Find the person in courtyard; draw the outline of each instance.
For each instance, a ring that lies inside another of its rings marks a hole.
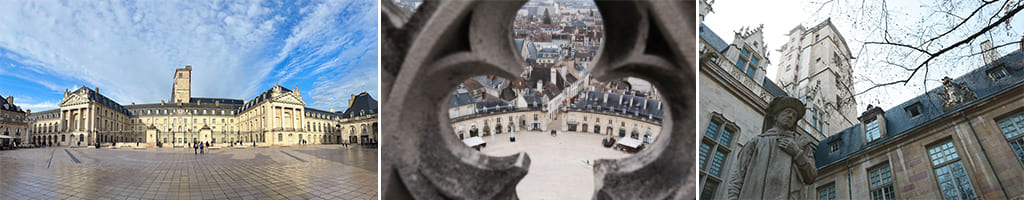
[[[205,144],[201,142],[199,144],[200,154],[201,154],[205,153],[204,146]]]
[[[198,153],[198,144],[194,143],[192,143],[194,150],[194,154],[197,155]]]

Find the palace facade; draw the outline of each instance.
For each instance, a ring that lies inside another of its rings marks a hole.
[[[24,142],[22,141],[27,141],[28,135],[28,121],[27,112],[18,106],[14,104],[14,97],[12,96],[5,97],[0,96],[0,135],[0,147],[5,146],[13,146],[16,142],[20,147]]]
[[[79,146],[115,143],[137,146],[144,143],[147,147],[160,146],[182,146],[195,141],[215,143],[239,143],[261,145],[292,145],[299,144],[376,143],[378,126],[376,101],[366,92],[351,97],[348,110],[336,112],[332,109],[326,111],[306,107],[298,88],[290,89],[277,85],[248,100],[221,98],[191,97],[191,65],[175,70],[171,102],[122,105],[101,94],[99,88],[82,87],[72,91],[66,90],[58,108],[34,113],[28,111],[29,143],[62,146]]]

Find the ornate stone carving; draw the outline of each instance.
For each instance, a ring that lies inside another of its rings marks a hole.
[[[70,106],[80,104],[88,103],[89,99],[84,96],[86,95],[83,95],[75,93],[76,94],[70,94],[70,96],[64,99],[62,103],[57,104],[62,107],[66,106]]]
[[[277,97],[274,101],[279,102],[292,104],[301,105],[305,105],[304,101],[301,100],[301,97],[297,97],[292,94],[293,93],[289,93],[282,96]]]
[[[943,101],[943,107],[945,111],[952,109],[962,104],[962,103],[971,101],[976,99],[975,95],[967,85],[967,84],[963,82],[957,83],[948,77],[943,77],[943,90],[937,94]]]
[[[510,79],[523,71],[524,64],[515,48],[511,34],[516,13],[526,1],[435,1],[425,0],[415,13],[406,13],[389,1],[382,1],[382,92],[383,122],[390,125],[383,127],[381,176],[384,199],[516,199],[516,185],[526,174],[530,165],[529,156],[524,153],[503,157],[487,156],[465,146],[453,134],[445,110],[450,92],[463,80],[475,75],[494,74]],[[604,22],[605,41],[592,65],[593,77],[604,81],[630,76],[647,80],[660,89],[668,109],[663,133],[648,149],[628,158],[613,160],[600,160],[595,163],[595,199],[694,199],[695,169],[695,120],[693,115],[695,107],[696,62],[694,53],[695,1],[596,1]]]
[[[795,130],[798,121],[805,112],[805,105],[797,99],[790,97],[779,97],[769,103],[764,122],[762,133],[747,141],[737,156],[738,162],[728,183],[728,199],[801,199],[801,189],[808,184],[813,184],[817,174],[814,162],[814,148],[813,139],[808,136],[798,134]]]

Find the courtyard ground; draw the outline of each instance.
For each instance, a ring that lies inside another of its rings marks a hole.
[[[491,136],[482,136],[488,145],[480,151],[486,154],[497,156],[511,155],[518,152],[525,152],[530,156],[531,162],[528,173],[517,186],[517,192],[520,198],[525,199],[591,199],[594,192],[594,178],[592,164],[594,160],[623,158],[633,155],[604,147],[601,142],[604,137],[603,135],[588,133],[572,133],[560,132],[554,138],[547,132],[528,131],[515,133],[516,142],[510,142],[508,133],[495,135],[492,140]]]
[[[235,149],[227,148],[212,150],[206,154],[194,155],[192,149],[175,148],[151,149],[40,148],[0,151],[0,199],[377,199],[377,149],[368,149],[356,146],[344,147],[337,145],[310,145],[304,146]]]

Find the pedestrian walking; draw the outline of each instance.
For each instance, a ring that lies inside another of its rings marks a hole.
[[[199,145],[200,153],[203,154],[205,153],[205,151],[204,147],[205,143],[200,142]]]
[[[192,143],[194,150],[194,154],[197,155],[198,155],[198,149],[199,147],[197,143]]]

